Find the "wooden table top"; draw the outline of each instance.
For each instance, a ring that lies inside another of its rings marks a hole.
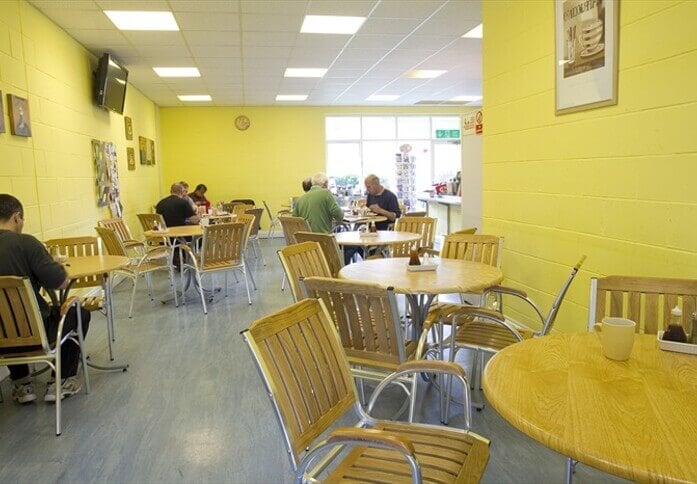
[[[388,220],[387,217],[375,214],[362,216],[358,215],[345,214],[343,221],[353,224],[361,223],[378,222],[383,222]]]
[[[342,268],[339,273],[339,278],[375,283],[388,287],[394,287],[395,292],[403,294],[439,294],[478,291],[500,283],[503,279],[503,274],[499,268],[475,262],[452,259],[433,258],[440,263],[436,271],[411,272],[407,270],[408,258],[387,258],[385,259],[373,259],[348,265]]]
[[[339,232],[334,234],[339,245],[356,246],[366,246],[391,245],[415,241],[420,239],[422,235],[409,232],[387,231],[377,231],[377,237],[360,237],[360,232],[356,231],[350,231],[348,232]]]
[[[70,279],[76,279],[82,277],[91,276],[97,274],[104,274],[127,266],[129,262],[129,258],[124,256],[100,255],[95,256],[84,256],[68,257],[64,265]]]
[[[180,237],[203,236],[203,227],[199,224],[188,225],[169,227],[164,230],[157,231],[153,230],[145,231],[144,234],[148,237]]]
[[[594,333],[564,333],[525,341],[506,348],[492,358],[485,369],[483,387],[489,402],[512,425],[549,448],[599,469],[635,481],[697,482],[697,364],[697,356],[664,351],[657,348],[655,335],[637,335],[630,359],[622,363],[603,357],[599,339]]]

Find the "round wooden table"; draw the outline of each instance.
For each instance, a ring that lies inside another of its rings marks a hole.
[[[407,270],[409,258],[387,258],[369,260],[347,265],[339,271],[339,278],[379,284],[388,287],[393,287],[396,293],[404,294],[410,306],[415,324],[420,331],[434,297],[439,294],[476,292],[498,284],[503,280],[503,274],[500,268],[475,262],[453,259],[432,258],[433,262],[438,262],[438,269],[431,271],[411,272]]]
[[[592,333],[565,333],[528,340],[505,348],[490,360],[484,372],[483,388],[490,403],[507,421],[527,435],[548,447],[585,464],[634,481],[697,482],[697,462],[694,452],[697,447],[697,356],[664,351],[657,348],[656,335],[637,335],[630,359],[624,362],[609,360],[603,356],[598,336]],[[567,464],[567,480],[571,474]]]
[[[107,321],[109,358],[113,360],[113,351],[112,347],[114,326],[114,320],[112,300],[112,287],[110,273],[114,271],[128,266],[130,258],[123,256],[99,255],[93,256],[80,256],[68,257],[63,264],[72,283],[79,278],[98,275],[102,275],[102,285],[105,297],[104,298],[105,311]],[[87,364],[92,367],[102,370],[126,370],[129,364],[112,366],[100,366],[87,359]],[[60,298],[62,303],[67,297],[70,287],[70,286],[61,292]],[[78,331],[83,334],[81,326]]]
[[[199,224],[193,224],[191,225],[168,227],[163,230],[149,230],[144,232],[145,237],[188,237],[203,236],[203,227]]]
[[[359,231],[339,232],[334,234],[336,238],[338,245],[367,247],[368,246],[391,245],[400,244],[415,241],[420,239],[421,235],[416,233],[406,232],[388,231],[376,231],[377,236],[361,237]]]

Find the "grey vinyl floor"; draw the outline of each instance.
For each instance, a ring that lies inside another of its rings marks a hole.
[[[0,483],[40,482],[210,482],[265,483],[292,482],[292,474],[275,417],[253,363],[239,333],[254,320],[291,303],[290,291],[280,292],[282,270],[275,252],[282,244],[278,239],[260,241],[268,265],[250,259],[258,287],[252,294],[253,304],[248,306],[243,282],[230,279],[229,297],[218,295],[205,316],[199,300],[190,291],[187,306],[162,305],[159,300],[170,295],[166,277],[155,276],[155,303],[148,299],[144,284],[137,294],[133,319],[126,318],[131,285],[126,281],[115,289],[116,327],[115,362],[131,365],[127,372],[89,371],[93,390],[88,396],[83,392],[63,401],[63,436],[54,436],[54,406],[41,401],[21,406],[11,401],[9,380],[2,382],[4,403],[0,403]],[[491,440],[491,456],[484,482],[563,482],[564,457],[529,439],[504,421],[490,406],[480,412],[474,412],[473,430]],[[91,360],[102,363],[108,360],[106,333],[103,315],[94,313],[87,344]],[[438,423],[436,391],[422,382],[423,399],[416,420]],[[618,482],[622,480],[580,464],[575,475],[575,482]],[[387,395],[385,404],[396,409],[402,404],[399,391]],[[46,375],[38,377],[36,393],[43,397]],[[451,426],[462,426],[462,416],[452,417]]]

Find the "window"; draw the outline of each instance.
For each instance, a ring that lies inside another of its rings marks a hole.
[[[416,172],[416,194],[431,188],[433,183],[453,178],[461,168],[460,129],[461,121],[459,116],[329,116],[325,118],[326,140],[326,156],[327,174],[339,190],[354,194],[363,193],[363,178],[371,173],[376,174],[384,185],[394,191],[396,186],[396,172],[395,155],[400,152],[400,146],[407,144],[411,146],[410,156],[414,157]]]

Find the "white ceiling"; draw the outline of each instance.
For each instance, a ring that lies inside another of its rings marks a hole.
[[[449,104],[448,99],[463,95],[481,95],[481,40],[460,37],[481,22],[481,1],[474,0],[28,0],[96,56],[109,51],[129,69],[129,82],[160,106],[185,106],[177,97],[182,94],[210,94],[213,105],[378,105]],[[175,32],[118,31],[102,10],[156,10],[173,12],[181,31]],[[305,15],[339,15],[368,17],[356,35],[303,34],[299,31]],[[155,67],[199,67],[201,78],[160,78],[151,69]],[[286,67],[313,67],[330,68],[321,79],[283,78]],[[436,79],[410,79],[404,73],[414,69],[440,69],[449,71]],[[309,94],[305,102],[276,102],[276,94]],[[397,101],[375,103],[365,99],[372,94],[399,94]]]

